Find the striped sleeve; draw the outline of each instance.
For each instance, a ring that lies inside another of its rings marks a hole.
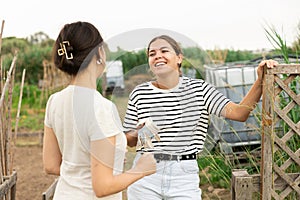
[[[128,101],[126,113],[124,119],[123,126],[123,130],[125,133],[131,130],[136,129],[136,127],[138,123],[138,118],[137,109],[132,99],[133,99],[133,93],[131,93],[131,94]]]
[[[220,117],[222,109],[231,101],[226,97],[219,91],[214,87],[211,85],[205,82],[204,81],[202,87],[204,102],[205,106],[209,114],[214,114]]]

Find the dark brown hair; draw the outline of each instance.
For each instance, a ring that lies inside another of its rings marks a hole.
[[[53,50],[53,60],[56,67],[70,75],[75,75],[81,70],[85,69],[92,60],[95,55],[98,60],[100,57],[98,49],[103,43],[103,39],[100,34],[98,30],[91,24],[87,22],[82,22],[78,21],[80,22],[76,22],[64,25],[57,38],[54,45]],[[64,42],[68,42],[69,45],[66,46],[66,51],[64,55],[59,55],[58,52],[61,48],[61,46]],[[67,55],[72,55],[73,59],[67,59]]]
[[[174,39],[167,35],[162,35],[158,36],[154,38],[150,41],[148,45],[147,52],[149,52],[150,45],[155,41],[159,39],[160,39],[164,40],[170,44],[174,51],[175,51],[176,55],[183,54],[182,51],[181,47],[179,45]]]

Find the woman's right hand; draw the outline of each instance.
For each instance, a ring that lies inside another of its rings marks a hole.
[[[135,171],[138,173],[143,173],[145,177],[146,176],[150,175],[156,172],[156,161],[152,153],[144,153],[139,159],[136,164],[134,168],[134,172]]]
[[[279,64],[277,61],[273,60],[264,60],[260,62],[257,69],[258,80],[261,82],[262,82],[263,76],[263,69],[266,64],[267,68],[273,68]]]

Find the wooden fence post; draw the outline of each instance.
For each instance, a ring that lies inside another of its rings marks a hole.
[[[236,169],[232,171],[232,177],[231,182],[232,180],[231,186],[231,190],[232,200],[252,200],[252,195],[253,189],[252,178],[248,173],[246,170],[236,170]]]
[[[271,98],[274,97],[274,87],[273,83],[274,76],[266,73],[266,65],[263,71],[265,71],[263,85],[264,85],[263,89],[262,112],[262,149],[261,180],[262,184],[261,185],[261,193],[262,199],[267,200],[271,200],[272,181],[272,173],[273,151],[273,129],[274,101],[275,100]]]
[[[300,101],[298,93],[300,81],[299,83],[300,64],[290,64],[288,65],[279,65],[273,69],[265,69],[264,78],[262,114],[262,151],[261,174],[261,194],[262,200],[269,200],[274,199],[278,200],[288,198],[297,199],[300,193],[300,189],[299,185],[300,181],[299,166],[300,166],[299,153],[300,153],[299,146],[293,146],[292,143],[295,142],[299,145],[299,137],[296,136],[300,134],[299,121],[295,118],[290,118],[289,113],[291,112],[299,114],[298,106],[300,105]],[[276,131],[276,125],[280,122],[285,125],[281,131]]]

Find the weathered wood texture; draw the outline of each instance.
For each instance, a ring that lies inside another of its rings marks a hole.
[[[241,199],[251,199],[253,192],[260,192],[260,199],[267,200],[300,199],[300,110],[300,65],[290,64],[283,64],[271,69],[265,68],[263,85],[262,128],[262,134],[261,171],[260,175],[250,175],[245,171],[232,171],[232,199],[236,200]],[[275,128],[278,123],[283,127],[281,131],[275,131]]]
[[[300,197],[300,149],[299,145],[300,139],[300,124],[299,120],[300,102],[300,65],[288,65],[280,65],[272,69],[266,69],[265,77],[264,78],[262,122],[262,150],[261,181],[261,195],[263,200],[269,200],[274,199],[276,200],[290,198],[290,199]],[[275,187],[275,182],[280,179],[285,187],[280,189]],[[280,123],[283,127],[282,132],[276,132],[274,128],[277,123]]]
[[[0,199],[7,199],[7,198],[11,200],[15,200],[16,198],[16,192],[17,174],[15,170],[14,172],[13,170],[12,175],[8,176],[4,176],[4,181],[0,186]]]

